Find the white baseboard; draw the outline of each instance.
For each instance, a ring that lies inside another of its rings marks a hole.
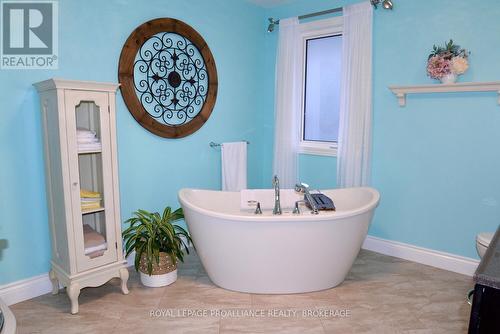
[[[52,292],[52,284],[47,273],[41,275],[0,286],[0,299],[9,306],[30,299]],[[127,266],[133,266],[134,264],[135,251],[127,259]]]
[[[361,248],[368,250],[395,257],[435,267],[469,276],[473,276],[474,273],[479,263],[479,260],[425,248],[395,241],[388,240],[371,236],[367,236]]]
[[[34,298],[52,291],[52,285],[49,278],[48,274],[43,274],[38,276],[10,283],[6,285],[0,286],[0,297],[8,306],[30,299]]]
[[[403,243],[379,238],[371,236],[367,236],[362,248],[368,250],[395,257],[419,263],[462,274],[472,276],[479,264],[478,260],[438,251],[415,246]],[[0,298],[8,305],[12,305],[51,292],[52,286],[48,274],[44,274],[38,276],[10,283],[6,285],[0,286]],[[134,261],[135,253],[132,253],[127,259],[128,266],[134,266]]]

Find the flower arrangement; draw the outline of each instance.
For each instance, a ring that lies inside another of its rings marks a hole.
[[[454,44],[453,40],[451,40],[443,46],[433,46],[433,50],[428,57],[427,70],[428,76],[434,79],[440,80],[444,83],[450,83],[455,82],[456,76],[465,73],[469,67],[468,62],[468,57],[470,53],[466,49],[461,49],[459,45]]]

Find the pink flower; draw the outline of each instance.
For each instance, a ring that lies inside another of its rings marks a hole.
[[[427,69],[427,75],[434,79],[440,79],[444,76],[451,73],[451,62],[443,57],[442,57],[438,55],[432,57],[428,60]]]

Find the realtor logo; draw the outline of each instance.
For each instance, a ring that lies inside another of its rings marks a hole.
[[[55,1],[25,1],[5,0],[1,2],[1,60],[0,65],[1,69],[58,69],[58,3]]]

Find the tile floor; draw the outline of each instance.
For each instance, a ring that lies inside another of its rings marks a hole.
[[[140,284],[138,276],[132,269],[129,282],[130,294],[126,296],[120,293],[119,281],[113,281],[99,288],[88,288],[81,291],[80,298],[80,312],[76,315],[69,315],[70,304],[64,291],[54,296],[49,294],[11,306],[18,322],[18,333],[79,333],[294,333],[466,333],[470,309],[465,300],[465,294],[472,285],[472,278],[367,251],[362,251],[344,283],[333,289],[311,293],[292,295],[260,295],[232,292],[214,286],[206,275],[197,257],[189,256],[179,269],[179,279],[173,285],[163,288],[145,288]]]

